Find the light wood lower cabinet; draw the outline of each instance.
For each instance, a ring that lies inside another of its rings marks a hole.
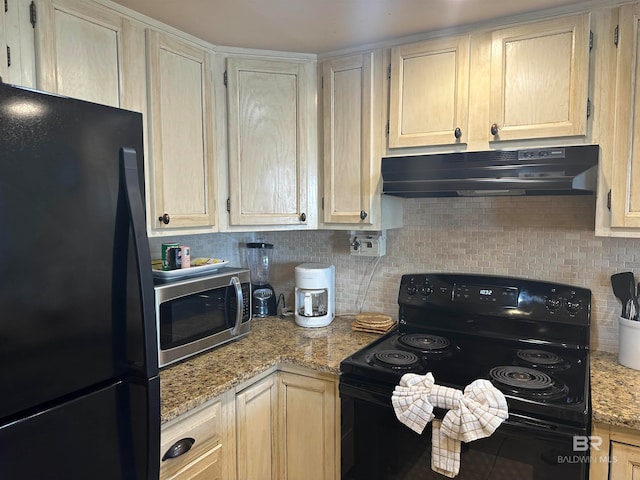
[[[241,479],[285,479],[326,480],[339,478],[339,442],[336,436],[339,431],[339,416],[337,380],[334,375],[283,365],[280,370],[260,379],[238,392],[236,398],[237,478]]]
[[[631,480],[640,478],[640,431],[596,423],[592,430],[590,460],[590,480]]]
[[[616,442],[611,442],[611,454],[617,461],[611,464],[610,471],[610,480],[630,480],[640,478],[640,445],[632,445]]]
[[[161,480],[192,480],[205,479],[209,480],[228,479],[233,475],[233,463],[226,460],[235,450],[230,446],[233,439],[233,433],[229,428],[229,413],[233,411],[233,392],[227,392],[219,397],[169,422],[162,428],[161,437],[161,453],[160,476]],[[184,452],[172,458],[170,452],[180,452]]]
[[[336,434],[339,430],[336,426],[337,412],[337,386],[335,381],[288,372],[278,372],[278,423],[277,434],[280,451],[277,462],[280,466],[280,478],[314,480],[327,480],[337,478],[336,472],[338,456]]]
[[[160,480],[193,480],[197,479],[252,480],[334,480],[340,478],[340,461],[338,381],[336,375],[288,365],[283,365],[261,374],[199,407],[165,424],[161,434],[161,457],[177,442],[194,440],[191,448],[176,458],[161,460]]]
[[[278,479],[274,460],[276,456],[275,433],[276,396],[277,392],[275,373],[236,393],[236,402],[237,473],[239,479]]]

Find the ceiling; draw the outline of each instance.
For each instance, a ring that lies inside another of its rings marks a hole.
[[[216,45],[266,49],[306,53],[320,53],[341,50],[356,46],[388,41],[395,38],[452,27],[494,20],[537,10],[583,3],[581,0],[180,0],[115,0],[115,2]]]

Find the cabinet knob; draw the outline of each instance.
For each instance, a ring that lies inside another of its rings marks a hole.
[[[306,215],[304,212],[299,215],[299,219],[301,222],[305,222],[306,220]]]
[[[491,125],[491,129],[490,130],[492,135],[495,136],[498,134],[499,128],[498,130],[498,125],[494,123],[494,124]]]
[[[360,216],[361,220],[364,220],[368,215],[363,209],[360,213]]]
[[[454,130],[454,135],[456,139],[457,139],[461,138],[462,134],[462,132],[460,128],[459,127]]]
[[[168,213],[164,213],[162,216],[158,217],[158,220],[161,222],[166,225],[170,223],[170,217]]]

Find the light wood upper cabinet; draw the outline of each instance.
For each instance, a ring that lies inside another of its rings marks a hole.
[[[308,177],[317,173],[308,168],[311,154],[308,135],[313,133],[309,120],[315,112],[310,110],[307,100],[309,86],[306,79],[304,62],[247,58],[228,58],[227,63],[227,75],[229,199],[229,224],[233,226],[240,225],[271,225],[307,227],[311,225]]]
[[[30,21],[30,10],[31,0],[5,0],[5,9],[0,9],[0,75],[4,82],[32,88],[36,88],[35,40],[34,29]]]
[[[640,50],[640,4],[621,6],[619,19],[618,57],[617,62],[616,113],[613,160],[613,171],[611,189],[611,227],[640,227],[640,129],[637,123],[640,118]]]
[[[215,184],[213,180],[214,164],[214,141],[211,54],[206,50],[164,33],[148,29],[147,43],[150,145],[149,152],[152,182],[151,186],[152,208],[150,223],[152,229],[199,228],[206,227],[210,232],[215,225]]]
[[[402,202],[399,198],[380,197],[383,120],[382,116],[383,92],[382,85],[386,70],[382,62],[382,51],[376,51],[325,60],[321,65],[323,140],[323,181],[322,220],[326,228],[341,228],[378,230],[402,226]]]
[[[357,55],[325,61],[322,65],[323,110],[324,114],[324,209],[323,220],[327,223],[363,223],[370,226],[373,218],[371,214],[373,195],[376,185],[372,185],[372,157],[376,138],[373,128],[375,102],[373,68],[374,52],[366,54]],[[381,61],[378,54],[377,65]]]
[[[461,144],[466,142],[468,122],[469,64],[469,35],[459,36],[425,41],[407,45],[395,46],[391,51],[390,107],[388,148],[436,145]]]
[[[94,3],[71,0],[55,0],[38,2],[38,22],[36,26],[36,41],[39,61],[37,66],[38,88],[43,90],[102,104],[141,111],[140,96],[144,86],[144,73],[140,74],[139,64],[144,65],[144,51],[137,48],[138,36],[142,32],[131,22],[113,11]]]
[[[587,91],[589,72],[590,18],[589,13],[516,26],[493,31],[491,42],[491,93],[490,116],[487,134],[491,140],[513,140],[548,137],[584,136],[587,132]],[[492,130],[492,124],[498,128]]]

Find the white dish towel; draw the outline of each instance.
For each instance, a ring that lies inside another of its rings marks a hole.
[[[460,466],[460,441],[468,442],[490,436],[508,416],[508,407],[504,395],[487,380],[481,379],[475,380],[462,390],[436,385],[432,373],[426,375],[408,374],[403,375],[398,386],[396,386],[392,395],[392,403],[397,419],[420,435],[428,423],[434,418],[433,411],[434,406],[448,410],[442,421],[434,420],[432,430],[432,470],[451,478],[458,474]]]

